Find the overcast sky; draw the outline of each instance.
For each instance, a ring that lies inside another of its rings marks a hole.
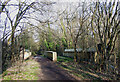
[[[55,11],[59,11],[57,10],[62,11],[66,8],[71,5],[72,8],[70,9],[75,9],[76,6],[77,8],[78,2],[82,2],[85,1],[89,3],[90,2],[95,1],[99,1],[97,0],[51,0],[49,1],[55,2],[57,2],[57,5],[56,3],[53,7],[52,5],[53,8],[51,8]],[[0,21],[1,19],[0,24],[0,38],[2,36],[1,32],[2,33],[1,31],[3,31],[3,28],[1,29],[2,26],[4,26],[4,22],[6,19],[5,20],[6,16],[3,12],[0,17]],[[18,10],[16,10],[17,7],[12,6],[7,9],[12,13],[10,15],[12,19],[14,18],[17,13]],[[11,4],[18,4],[18,2],[19,0],[12,0],[8,3]],[[27,1],[29,2],[27,3],[30,3],[34,1],[48,1],[48,0],[26,0]],[[48,18],[47,14],[46,16],[41,16],[40,19],[44,19]],[[37,23],[33,20],[30,21],[35,24]],[[102,1],[106,1],[104,0],[98,0],[102,2]],[[10,26],[9,21],[8,22],[8,26]],[[1,0],[2,2],[7,0]],[[111,1],[111,0],[107,0],[108,2]],[[25,0],[23,0],[20,1],[24,1],[26,1]],[[50,15],[54,15],[56,14],[52,14]],[[118,0],[116,0],[116,1],[120,1]],[[112,0],[113,2],[114,0]],[[33,14],[32,16],[34,16]],[[11,29],[10,27],[9,29]]]

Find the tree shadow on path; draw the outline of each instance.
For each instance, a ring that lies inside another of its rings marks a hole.
[[[35,60],[40,64],[40,76],[39,74],[40,80],[77,80],[69,74],[68,73],[68,72],[63,69],[59,67],[52,61],[46,58],[39,56],[40,57]]]

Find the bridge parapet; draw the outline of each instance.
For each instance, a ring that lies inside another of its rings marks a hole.
[[[53,51],[45,51],[44,55],[48,58],[55,62],[57,61],[57,53]]]

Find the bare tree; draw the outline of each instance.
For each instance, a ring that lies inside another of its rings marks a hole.
[[[118,36],[119,32],[120,34],[120,29],[118,27],[120,23],[120,20],[118,20],[118,14],[119,6],[119,2],[117,2],[114,0],[114,2],[109,2],[109,4],[106,3],[108,2],[97,2],[95,3],[95,7],[93,11],[92,10],[93,14],[94,19],[93,19],[96,26],[99,37],[100,42],[101,46],[101,52],[97,53],[101,56],[101,66],[104,66],[105,69],[105,65],[107,70],[108,68],[108,62],[109,58],[111,55],[112,54],[117,55],[113,53],[114,51],[116,40]]]
[[[8,3],[9,2],[12,0],[8,0],[3,2],[1,0],[0,3],[0,7],[1,5],[0,10],[0,15],[2,13],[5,7]]]
[[[74,57],[74,61],[77,62],[77,58],[78,60],[77,55],[77,49],[76,51],[77,47],[78,40],[80,36],[84,37],[86,34],[86,29],[87,29],[89,24],[86,23],[86,21],[88,21],[90,14],[88,8],[87,10],[87,5],[85,8],[85,4],[87,3],[83,2],[81,7],[81,5],[77,8],[82,7],[80,11],[79,9],[76,13],[75,15],[75,12],[73,13],[71,18],[67,18],[69,17],[65,18],[67,19],[67,29],[69,30],[70,36],[71,36],[74,49],[75,53]],[[80,13],[78,13],[78,11],[82,12]]]
[[[10,14],[11,10],[10,12],[6,7],[5,10],[6,14],[8,19],[9,19],[10,25],[12,29],[11,36],[10,35],[11,39],[11,59],[13,63],[14,59],[14,55],[15,57],[14,50],[14,44],[15,40],[14,35],[15,37],[14,33],[15,35],[15,31],[20,22],[23,18],[24,14],[25,15],[27,11],[28,10],[36,3],[34,2],[33,2],[29,4],[28,4],[24,2],[19,2],[18,7],[18,11],[16,15],[12,20],[12,18]],[[12,5],[11,4],[11,6],[12,6]],[[14,20],[14,18],[15,18],[15,19]]]

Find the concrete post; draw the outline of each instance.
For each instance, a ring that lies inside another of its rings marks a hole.
[[[52,56],[53,54],[53,61],[56,62],[57,60],[57,53],[55,52],[53,52]]]

